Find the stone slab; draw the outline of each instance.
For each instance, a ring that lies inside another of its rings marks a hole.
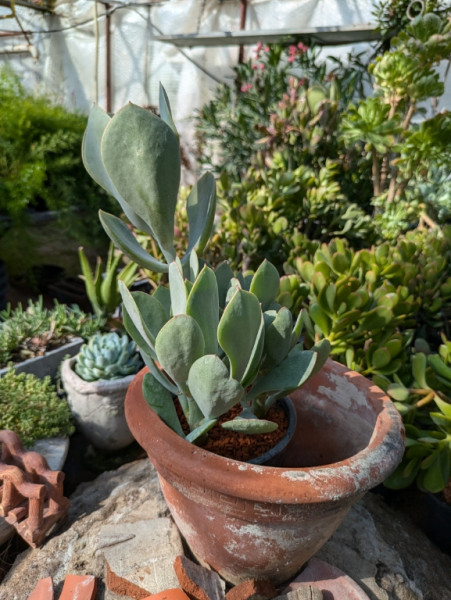
[[[178,587],[178,582],[173,566],[176,557],[183,553],[183,548],[181,538],[177,528],[172,520],[166,516],[154,519],[142,520],[131,523],[119,523],[104,526],[99,533],[96,553],[102,552],[106,562],[106,576],[107,588],[116,592],[125,592],[133,598],[132,587],[146,591],[148,595],[157,593],[172,588]],[[124,582],[128,582],[129,586],[125,589]],[[149,548],[153,550],[149,557]]]

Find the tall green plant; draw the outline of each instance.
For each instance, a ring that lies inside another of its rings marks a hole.
[[[94,186],[84,170],[80,156],[81,141],[86,123],[86,117],[69,111],[46,98],[31,95],[24,88],[15,74],[5,67],[0,70],[0,214],[16,225],[27,222],[27,209],[56,211],[62,223],[66,224],[69,235],[91,240],[100,233],[100,228],[93,227],[94,215],[100,207],[114,210],[114,206],[105,194]],[[74,210],[79,211],[80,217],[74,220]],[[82,220],[88,217],[89,227]]]

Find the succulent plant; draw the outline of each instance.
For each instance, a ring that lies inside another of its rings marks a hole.
[[[82,346],[75,362],[75,372],[84,380],[90,382],[100,380],[111,380],[120,379],[132,374],[136,374],[142,366],[142,362],[134,341],[130,340],[127,335],[120,335],[114,331],[109,333],[98,334],[90,338],[87,343]]]
[[[329,344],[327,340],[307,351],[298,343],[302,330],[302,319],[295,320],[289,309],[276,302],[280,284],[279,274],[271,263],[264,261],[253,275],[235,275],[228,263],[223,262],[214,270],[198,258],[198,254],[205,246],[211,233],[216,204],[215,181],[210,173],[205,173],[193,187],[186,201],[189,228],[188,245],[184,256],[180,259],[174,250],[174,223],[180,172],[180,148],[166,93],[160,88],[160,118],[146,110],[130,104],[111,117],[95,106],[91,113],[83,143],[83,158],[87,169],[98,183],[116,198],[132,224],[151,235],[159,246],[166,263],[147,254],[124,222],[112,215],[101,213],[101,221],[107,233],[116,245],[142,267],[168,273],[169,289],[160,285],[152,295],[139,292],[131,292],[121,283],[124,325],[137,344],[150,373],[144,378],[143,391],[146,400],[165,422],[183,437],[172,396],[177,396],[189,426],[188,442],[198,440],[233,406],[241,403],[242,411],[238,417],[222,425],[227,428],[252,433],[273,431],[277,426],[263,417],[276,399],[300,386],[320,368],[328,356]]]

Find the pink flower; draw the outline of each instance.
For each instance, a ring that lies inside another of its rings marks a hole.
[[[295,56],[291,56],[288,58],[288,62],[292,62],[291,63],[295,61]]]
[[[297,54],[297,47],[293,45],[290,45],[289,48],[289,53],[292,57],[293,56]]]
[[[308,46],[305,45],[301,42],[299,42],[297,46],[300,52],[306,52],[308,50]]]
[[[261,71],[265,70],[265,65],[262,63],[259,64],[259,68]]]
[[[252,84],[248,83],[249,84],[243,84],[241,87],[241,92],[245,92],[244,93],[252,89]]]
[[[257,65],[258,64],[252,64],[252,69],[255,70],[258,68]]]
[[[263,52],[267,53],[269,52],[269,48],[268,46],[264,46],[263,48]]]

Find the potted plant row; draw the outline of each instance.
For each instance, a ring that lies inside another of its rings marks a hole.
[[[94,105],[84,137],[82,158],[90,175],[118,201],[132,226],[151,235],[161,250],[163,259],[151,256],[140,246],[128,225],[114,215],[99,213],[104,229],[118,248],[145,269],[167,274],[170,287],[160,286],[151,294],[129,291],[121,284],[124,326],[137,343],[146,366],[132,381],[126,396],[126,417],[131,431],[148,454],[159,475],[162,490],[177,525],[198,560],[219,572],[227,580],[235,584],[249,578],[270,577],[277,585],[291,578],[333,533],[353,503],[392,472],[401,459],[404,450],[402,419],[387,396],[362,376],[328,359],[328,341],[305,348],[302,342],[303,312],[297,318],[276,302],[280,281],[277,270],[265,260],[253,274],[233,273],[227,262],[212,268],[199,257],[212,232],[216,203],[214,176],[205,173],[193,187],[186,201],[189,230],[185,256],[177,256],[174,247],[174,223],[180,177],[180,147],[167,96],[160,88],[160,118],[130,103],[112,117]],[[281,454],[265,465],[239,460],[234,453],[219,455],[209,443],[223,434],[238,448],[271,435],[280,428],[269,413],[285,395],[289,397],[297,414],[294,434]]]

